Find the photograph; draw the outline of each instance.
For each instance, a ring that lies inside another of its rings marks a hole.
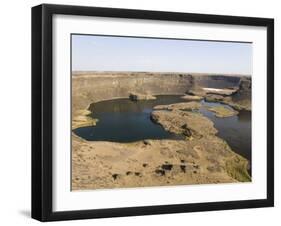
[[[252,183],[251,169],[252,153],[252,101],[253,43],[244,41],[188,39],[151,37],[117,36],[98,34],[86,34],[72,33],[70,38],[71,58],[71,125],[71,191],[149,187],[190,185],[203,186],[207,184],[244,183]]]
[[[91,6],[42,4],[32,7],[32,150],[31,217],[40,221],[53,221],[136,216],[269,207],[274,206],[274,18],[269,18],[215,13],[211,14],[180,12],[143,9],[95,7]]]

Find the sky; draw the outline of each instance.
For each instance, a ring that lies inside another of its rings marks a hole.
[[[252,43],[225,42],[211,41],[187,40],[147,38],[141,38],[109,36],[81,35],[72,35],[72,71],[134,71],[157,72],[190,72],[240,74],[252,75]]]

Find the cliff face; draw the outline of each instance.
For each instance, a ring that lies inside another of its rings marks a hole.
[[[128,74],[108,74],[76,75],[72,75],[72,100],[74,109],[81,109],[86,108],[89,104],[94,102],[116,98],[128,98],[131,92],[144,93],[148,93],[153,95],[170,94],[183,94],[192,87],[193,83],[192,82],[193,80],[191,75],[185,74],[150,74],[146,73]]]
[[[239,88],[237,92],[234,96],[233,98],[239,100],[247,99],[251,99],[251,84],[252,86],[251,78],[249,77],[243,77],[239,82]]]
[[[195,75],[193,76],[194,80],[194,84],[201,87],[214,88],[224,88],[235,87],[239,85],[239,82],[241,77],[239,76],[233,76],[215,75]]]
[[[123,73],[95,72],[87,73],[76,73],[72,75],[72,105],[73,113],[74,115],[76,110],[85,109],[90,104],[94,102],[116,98],[128,98],[131,92],[133,92],[156,95],[162,95],[183,94],[196,86],[215,88],[224,88],[238,86],[241,76],[206,75],[202,74],[163,73],[147,73],[143,72],[133,73]]]

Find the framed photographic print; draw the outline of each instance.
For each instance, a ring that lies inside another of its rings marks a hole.
[[[274,19],[122,9],[55,5],[43,5],[32,7],[32,217],[41,221],[46,221],[127,216],[247,208],[274,206],[274,114]]]

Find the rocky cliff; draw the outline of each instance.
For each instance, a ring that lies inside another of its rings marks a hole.
[[[233,97],[233,99],[240,100],[251,99],[251,88],[252,84],[251,77],[244,77],[240,79],[239,84],[239,88],[237,92]]]
[[[102,72],[75,72],[72,76],[72,102],[73,114],[77,110],[85,109],[90,104],[94,102],[117,98],[128,98],[131,92],[133,92],[156,95],[183,94],[195,86],[217,88],[224,88],[238,86],[241,78],[239,75],[227,76],[222,75],[200,74],[167,73],[156,73],[136,72],[130,73],[122,72],[118,73]]]
[[[202,74],[197,74],[193,75],[194,80],[194,84],[201,87],[215,88],[219,88],[223,89],[224,88],[235,87],[239,85],[240,80],[241,76],[237,75],[218,75],[214,74],[210,75]]]
[[[84,109],[91,103],[99,101],[117,98],[128,98],[131,93],[145,93],[155,95],[168,94],[182,94],[192,87],[193,83],[193,79],[191,75],[187,74],[163,74],[157,73],[153,74],[147,73],[122,73],[118,74],[102,73],[93,73],[91,74],[74,74],[72,77],[72,97],[73,109]]]

